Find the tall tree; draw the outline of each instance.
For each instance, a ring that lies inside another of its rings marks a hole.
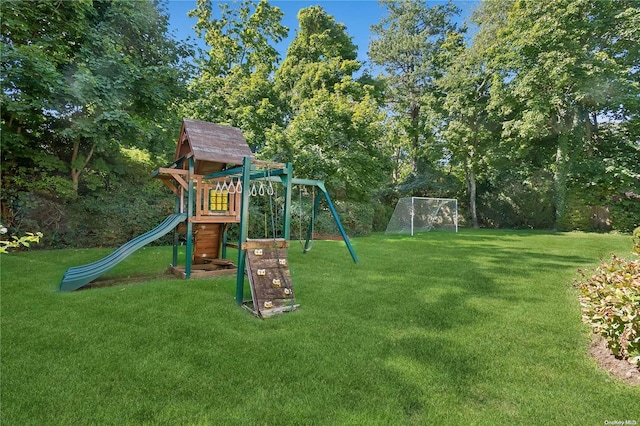
[[[488,146],[495,137],[496,124],[492,123],[488,108],[492,74],[487,68],[479,50],[475,46],[467,47],[460,33],[450,33],[447,41],[443,46],[443,57],[447,66],[446,72],[437,80],[437,84],[443,95],[442,116],[441,115],[442,136],[451,155],[450,162],[461,165],[466,185],[472,227],[479,227],[477,209],[477,176],[486,164],[485,160],[489,150]]]
[[[564,0],[552,2],[530,2],[503,0],[484,3],[477,16],[481,29],[479,37],[486,47],[485,51],[490,65],[496,72],[492,87],[492,107],[503,114],[504,122],[503,137],[526,144],[545,144],[550,137],[555,141],[553,162],[556,226],[561,227],[565,217],[567,194],[567,180],[573,164],[586,145],[593,142],[597,132],[597,116],[604,114],[623,116],[624,110],[637,103],[638,86],[637,39],[635,50],[625,31],[629,26],[637,28],[638,16],[637,4],[632,1],[616,1]]]
[[[299,30],[287,51],[287,57],[275,74],[276,86],[283,104],[284,118],[282,126],[276,126],[269,132],[270,138],[265,155],[293,162],[297,172],[306,177],[326,180],[329,188],[342,199],[368,200],[373,189],[377,187],[384,177],[388,162],[387,157],[381,148],[382,117],[374,85],[354,80],[354,74],[362,67],[357,58],[357,49],[343,24],[339,23],[321,7],[315,6],[300,10],[298,14]]]
[[[452,20],[460,11],[452,2],[428,7],[423,1],[415,0],[381,0],[388,12],[379,24],[374,25],[371,29],[373,37],[369,46],[369,56],[372,62],[384,69],[388,90],[388,102],[391,110],[404,132],[404,142],[396,152],[407,152],[411,163],[411,172],[421,174],[427,165],[424,160],[427,142],[434,139],[434,123],[431,119],[430,108],[435,108],[437,97],[436,81],[444,71],[440,55],[448,33],[460,31]]]
[[[278,99],[274,91],[272,76],[279,62],[279,54],[274,46],[288,35],[288,29],[281,24],[283,13],[279,8],[271,6],[266,0],[255,1],[244,0],[238,6],[223,2],[218,3],[220,14],[215,14],[212,0],[198,0],[197,7],[190,15],[198,18],[195,28],[199,36],[203,37],[209,49],[198,61],[198,76],[190,86],[190,101],[184,105],[184,114],[193,118],[228,124],[241,128],[253,150],[259,150],[265,143],[265,130],[280,120]]]
[[[153,1],[121,2],[97,1],[13,1],[2,2],[2,94],[2,130],[3,160],[10,165],[14,179],[9,181],[26,183],[24,179],[38,181],[55,180],[54,194],[77,196],[81,175],[94,159],[121,146],[134,146],[161,153],[165,148],[167,122],[172,121],[171,106],[182,93],[182,76],[179,65],[188,52],[186,46],[174,41],[168,34],[168,17],[161,5]],[[66,170],[70,179],[68,186],[56,176]]]
[[[315,6],[300,10],[297,17],[299,22],[299,30],[287,50],[286,58],[275,74],[279,94],[285,101],[285,107],[288,115],[295,113],[297,108],[307,99],[312,96],[315,90],[324,89],[334,93],[334,86],[345,79],[351,78],[354,72],[358,71],[362,65],[357,59],[357,48],[348,34],[344,24],[339,23],[320,6]]]

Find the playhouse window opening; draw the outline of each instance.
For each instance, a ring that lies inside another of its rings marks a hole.
[[[219,212],[225,212],[229,210],[229,194],[228,190],[222,190],[210,189],[209,192],[209,207],[210,211]]]

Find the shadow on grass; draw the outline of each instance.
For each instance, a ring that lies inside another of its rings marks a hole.
[[[583,238],[558,238],[542,233],[533,233],[536,238],[517,238],[512,232],[436,234],[405,240],[376,236],[352,240],[361,262],[355,266],[342,242],[318,241],[312,252],[303,256],[295,243],[288,254],[299,311],[261,322],[234,304],[235,281],[232,277],[209,280],[155,280],[149,285],[102,289],[72,294],[50,294],[42,283],[60,279],[67,265],[97,253],[53,252],[2,259],[3,378],[9,391],[2,395],[13,423],[88,423],[164,423],[227,424],[244,418],[244,424],[263,424],[265,419],[284,419],[285,424],[311,424],[320,421],[329,424],[499,424],[572,424],[561,417],[568,410],[577,415],[594,405],[586,425],[604,412],[597,402],[614,400],[592,390],[605,382],[591,377],[582,360],[576,363],[577,310],[568,302],[567,283],[576,267],[594,263],[593,251],[577,247]],[[113,271],[112,277],[127,276],[144,271],[163,271],[171,255],[171,248],[141,250]],[[615,403],[622,406],[631,394],[614,389]],[[38,281],[19,271],[38,268]],[[59,263],[64,254],[74,257]],[[598,239],[586,239],[600,246]]]
[[[404,390],[401,398],[406,416],[420,415],[423,421],[438,399],[463,400],[476,407],[494,398],[484,390],[485,373],[492,370],[504,351],[513,351],[512,334],[531,333],[529,338],[536,339],[532,331],[520,328],[527,318],[520,318],[520,324],[509,325],[508,321],[519,311],[530,313],[534,316],[554,307],[554,298],[566,291],[566,282],[561,278],[556,282],[541,282],[541,277],[560,277],[594,260],[586,256],[545,251],[545,237],[558,234],[546,232],[529,233],[515,231],[488,235],[436,233],[411,239],[406,237],[374,238],[359,246],[363,278],[358,284],[358,304],[367,308],[348,304],[351,315],[361,321],[375,323],[380,334],[381,351],[392,388]],[[535,236],[544,238],[529,245],[523,237]],[[385,250],[373,249],[384,244]]]

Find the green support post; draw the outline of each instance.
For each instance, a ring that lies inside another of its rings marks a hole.
[[[291,207],[293,167],[292,163],[286,163],[284,173],[281,177],[283,184],[284,188],[284,195],[285,199],[284,203],[283,220],[283,230],[282,235],[285,240],[290,240]]]
[[[320,189],[324,195],[332,215],[336,224],[337,225],[342,236],[354,262],[354,263],[358,263],[358,259],[347,235],[342,225],[338,215],[327,191],[323,181],[307,179],[293,178],[291,183],[298,185],[305,185],[314,186]],[[311,238],[308,234],[307,241]],[[315,204],[313,208],[317,208]],[[317,213],[317,210],[314,211]]]
[[[243,247],[247,240],[248,236],[249,205],[250,197],[251,158],[246,156],[243,160],[242,181],[242,197],[239,228],[238,247],[238,254],[236,288],[236,301],[237,305],[242,305],[244,296],[244,271],[245,267],[246,253]]]
[[[342,225],[337,212],[325,187],[323,182],[318,182],[317,186],[323,193],[324,195],[330,210],[338,227],[343,239],[346,244],[354,263],[358,263],[358,259],[347,235]]]
[[[191,273],[192,260],[193,252],[193,225],[190,219],[193,217],[195,200],[195,193],[193,177],[194,171],[194,158],[193,156],[189,158],[189,174],[188,187],[187,210],[187,220],[186,243],[185,277],[189,280]]]

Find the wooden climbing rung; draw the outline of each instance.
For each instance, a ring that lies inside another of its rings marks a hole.
[[[289,241],[282,239],[250,239],[243,243],[242,244],[242,250],[263,249],[269,249],[273,248],[282,249],[289,247]]]

